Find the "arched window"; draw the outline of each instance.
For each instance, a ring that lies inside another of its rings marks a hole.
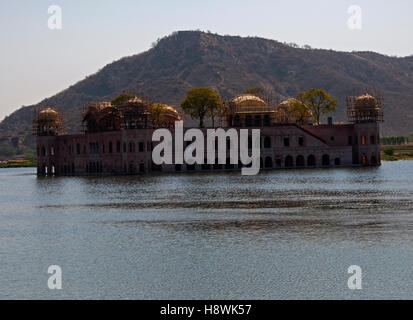
[[[338,166],[341,165],[341,161],[340,158],[335,158],[334,163],[337,167]]]
[[[293,167],[293,157],[289,155],[285,158],[285,167]]]
[[[109,153],[112,153],[113,151],[112,143],[110,140],[109,145]]]
[[[247,115],[245,118],[245,126],[247,127],[251,127],[252,125],[252,119],[251,115]]]
[[[237,127],[241,126],[241,120],[239,115],[235,115],[234,120],[234,126]]]
[[[254,122],[254,126],[259,127],[261,126],[261,116],[259,115],[255,115]]]
[[[296,166],[299,167],[304,167],[305,165],[305,161],[304,156],[300,155],[298,155],[296,159]]]
[[[139,142],[139,152],[144,152],[144,143],[143,142]]]
[[[264,121],[263,125],[266,126],[270,126],[271,124],[270,117],[267,113],[267,115],[264,115]]]
[[[330,158],[328,154],[324,154],[322,157],[322,165],[325,166],[329,166],[330,164]]]
[[[376,163],[377,165],[377,159],[375,155],[372,155],[371,158],[371,164],[375,165]]]
[[[368,164],[367,159],[367,157],[364,153],[362,156],[362,165],[364,165],[364,166]]]
[[[267,136],[264,138],[264,148],[271,148],[271,137]]]
[[[272,168],[273,166],[273,162],[271,157],[269,156],[268,155],[265,159],[265,168]]]
[[[307,161],[307,166],[314,166],[316,165],[316,161],[315,156],[311,154],[311,155],[308,156]]]
[[[139,166],[139,172],[143,172],[141,173],[145,172],[145,164],[144,163],[140,163]]]

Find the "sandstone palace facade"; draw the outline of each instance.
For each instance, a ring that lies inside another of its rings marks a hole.
[[[179,165],[167,164],[157,165],[152,162],[152,152],[154,145],[151,134],[158,128],[169,128],[173,135],[175,121],[182,120],[180,115],[174,108],[164,105],[156,116],[152,115],[149,103],[135,97],[115,106],[109,102],[91,103],[83,116],[84,133],[67,135],[62,132],[62,116],[54,109],[48,108],[35,112],[34,129],[37,141],[37,175],[83,175],[132,174],[156,172],[174,172],[236,170],[241,168],[242,164],[231,164],[228,157],[226,164],[211,164]],[[237,96],[224,104],[224,113],[221,127],[239,129],[244,128],[261,130],[261,157],[260,161],[262,169],[354,166],[380,166],[380,143],[379,124],[382,120],[381,103],[377,97],[367,94],[347,98],[347,113],[348,123],[333,123],[330,117],[327,124],[316,125],[311,123],[310,115],[297,121],[289,111],[289,106],[294,99],[288,99],[280,103],[272,104],[257,96],[244,94]]]

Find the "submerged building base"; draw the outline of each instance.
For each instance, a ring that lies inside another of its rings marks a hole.
[[[218,164],[216,159],[215,164],[190,165],[186,164],[167,164],[157,165],[152,162],[152,151],[156,142],[151,141],[154,129],[147,128],[67,135],[37,135],[37,159],[38,163],[37,172],[38,176],[133,174],[157,172],[184,172],[234,170],[242,168],[242,163],[230,164],[228,151],[226,164]],[[306,125],[289,124],[264,127],[251,127],[247,129],[260,129],[261,144],[260,149],[260,165],[262,169],[291,168],[307,168],[343,166],[380,166],[379,123],[356,123],[354,124]]]

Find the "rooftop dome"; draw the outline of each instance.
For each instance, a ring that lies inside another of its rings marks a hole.
[[[292,103],[301,103],[300,101],[295,98],[289,98],[285,100],[284,100],[279,104],[279,108],[288,109],[294,104]]]
[[[364,109],[377,108],[378,106],[377,101],[375,97],[371,95],[366,93],[366,94],[359,96],[354,100],[354,107],[357,109]]]
[[[33,119],[33,133],[37,135],[54,135],[58,134],[62,132],[62,120],[59,113],[54,109],[50,107],[47,107],[40,111],[39,111]]]
[[[166,105],[163,105],[164,110],[161,114],[159,121],[159,125],[162,127],[168,127],[173,128],[175,125],[175,121],[179,121],[183,119],[182,118],[178,111],[174,108],[170,106]]]
[[[280,103],[277,108],[276,117],[277,122],[286,123],[294,123],[298,121],[308,122],[312,116],[312,114],[310,110],[305,110],[305,114],[297,113],[293,108],[294,104],[301,104],[304,108],[304,105],[300,101],[295,98],[288,98]]]
[[[39,112],[39,115],[44,115],[42,116],[50,115],[48,116],[52,115],[56,115],[59,113],[56,110],[50,107],[48,107],[44,109]]]
[[[166,112],[175,114],[179,116],[180,116],[178,112],[175,108],[174,108],[170,106],[166,105],[164,106],[165,110],[165,114]]]
[[[260,107],[266,107],[267,105],[264,101],[264,100],[254,95],[248,94],[243,94],[235,97],[231,100],[232,103],[239,107],[255,107],[259,106]]]
[[[38,116],[37,121],[43,123],[58,123],[59,121],[59,114],[55,109],[48,107],[39,112]]]

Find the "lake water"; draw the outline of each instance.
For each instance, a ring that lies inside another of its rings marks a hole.
[[[34,169],[0,169],[0,299],[25,299],[239,299],[344,299],[413,298],[413,161],[384,162],[382,167],[286,170],[260,172],[259,176],[241,176],[240,172],[175,174],[132,176],[37,178]],[[362,290],[350,290],[347,285],[349,265],[359,265],[362,269]],[[62,290],[50,290],[47,286],[49,265],[59,265],[62,270]]]

